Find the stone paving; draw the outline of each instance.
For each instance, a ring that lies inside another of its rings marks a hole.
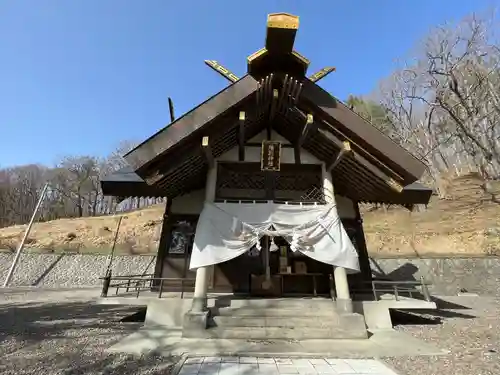
[[[283,374],[290,375],[312,375],[317,374],[334,375],[338,374],[367,375],[398,375],[381,362],[376,360],[366,359],[328,359],[318,358],[314,359],[306,358],[273,358],[251,357],[234,357],[188,357],[182,366],[178,375],[251,375],[255,374],[272,375],[279,375]]]

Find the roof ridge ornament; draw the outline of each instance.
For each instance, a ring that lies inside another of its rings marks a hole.
[[[221,75],[228,80],[233,83],[239,80],[240,78],[235,75],[230,71],[222,65],[215,60],[204,60],[205,64]]]
[[[334,67],[327,67],[318,71],[309,77],[309,81],[310,80],[313,82],[317,82],[325,77],[331,73],[331,72],[336,71],[336,68]]]
[[[299,17],[285,12],[267,14],[265,48],[262,48],[247,58],[248,70],[248,74],[258,80],[268,75],[273,72],[287,73],[301,79],[305,77],[309,64],[309,60],[293,49],[296,35],[299,25]]]

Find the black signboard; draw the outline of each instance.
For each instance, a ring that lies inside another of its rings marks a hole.
[[[280,171],[281,144],[280,142],[276,141],[262,141],[261,164],[261,171]]]

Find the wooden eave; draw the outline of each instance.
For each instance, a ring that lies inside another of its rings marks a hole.
[[[406,151],[328,94],[310,82],[297,100],[291,98],[286,100],[287,105],[276,107],[272,105],[272,85],[258,84],[251,76],[246,76],[238,81],[159,132],[125,156],[136,172],[148,185],[156,187],[170,198],[204,187],[207,169],[207,158],[201,146],[202,137],[208,137],[212,155],[216,158],[240,144],[239,112],[245,110],[244,137],[246,142],[266,128],[271,112],[273,117],[272,123],[274,130],[294,144],[300,140],[303,149],[328,164],[337,157],[341,151],[343,142],[350,142],[353,152],[340,159],[332,171],[335,188],[338,193],[358,201],[406,204],[426,204],[427,195],[413,192],[409,196],[403,188],[420,177],[425,166]],[[302,131],[307,118],[306,111],[313,114],[314,126],[304,136]]]
[[[193,136],[201,130],[208,127],[217,119],[232,107],[239,104],[244,101],[257,90],[258,84],[251,76],[247,75],[208,99],[167,126],[146,140],[124,156],[127,163],[135,169],[140,176],[144,175],[140,172],[160,157],[179,144],[186,138]]]
[[[166,197],[166,192],[155,186],[148,185],[141,177],[137,175],[132,167],[126,166],[101,178],[100,183],[102,191],[104,196],[129,197]]]
[[[300,103],[306,111],[311,110],[327,124],[331,127],[344,132],[347,138],[364,149],[369,153],[391,168],[397,173],[402,176],[405,184],[413,183],[421,177],[426,168],[425,164],[416,158],[410,153],[381,132],[367,121],[350,109],[319,86],[308,79],[303,79],[303,86],[300,98]]]

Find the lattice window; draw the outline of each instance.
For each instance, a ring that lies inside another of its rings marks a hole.
[[[266,200],[266,176],[264,172],[260,171],[260,165],[251,163],[240,164],[230,163],[219,163],[218,168],[216,199],[233,199]]]
[[[307,193],[302,196],[301,197],[301,201],[306,202],[317,202],[322,204],[326,204],[325,196],[324,193],[323,189],[313,186]]]
[[[283,190],[298,191],[305,190],[309,186],[308,181],[300,177],[302,176],[287,174],[279,174],[275,176],[274,182],[275,180],[275,186],[274,184],[276,190]]]
[[[319,166],[309,165],[299,165],[283,164],[280,172],[261,172],[259,163],[220,163],[218,167],[217,186],[216,199],[265,200],[273,200],[295,202],[313,202],[324,203],[324,197],[322,194],[322,189],[318,189],[318,186],[322,186],[321,169]]]
[[[228,188],[233,189],[265,189],[265,181],[266,179],[264,174],[260,173],[242,172],[226,169],[220,172],[218,176],[217,187],[220,189]]]

